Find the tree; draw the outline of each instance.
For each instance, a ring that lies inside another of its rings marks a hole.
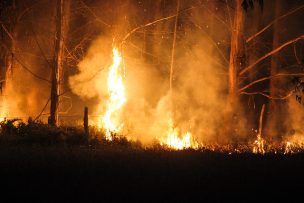
[[[230,61],[229,59],[229,99],[230,103],[233,109],[238,102],[238,94],[237,96],[238,88],[238,84],[237,86],[238,78],[238,71],[241,70],[244,65],[245,60],[244,41],[244,23],[245,21],[244,16],[244,12],[242,6],[242,0],[235,0],[235,8],[233,24],[231,36]]]
[[[49,124],[54,126],[58,124],[58,110],[60,91],[60,84],[62,81],[63,66],[64,54],[64,41],[66,37],[67,31],[67,18],[69,15],[67,11],[69,11],[70,4],[70,0],[57,0],[56,3],[56,23],[55,44],[54,55],[52,67],[51,84],[51,98],[50,113]]]
[[[268,132],[267,134],[271,137],[277,137],[277,135],[279,130],[282,125],[282,123],[280,123],[281,118],[278,116],[281,112],[280,111],[281,105],[280,101],[277,101],[273,99],[269,101],[269,110],[270,114],[268,118]],[[275,77],[271,77],[269,86],[270,97],[274,98],[278,96],[280,94],[278,84],[279,86],[279,79]],[[273,36],[272,45],[273,49],[277,48],[280,44],[280,22],[276,21],[273,26]],[[280,53],[276,53],[272,55],[271,60],[271,65],[270,76],[274,76],[279,73],[279,61]],[[277,19],[280,15],[282,2],[280,0],[276,0],[275,3],[275,18]]]

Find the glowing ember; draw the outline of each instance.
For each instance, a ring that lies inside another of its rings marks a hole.
[[[255,140],[253,149],[253,153],[265,154],[265,148],[264,150],[265,140],[261,137],[262,133],[263,119],[263,117],[265,108],[265,104],[263,104],[261,109],[259,123],[259,130],[257,135],[257,139]]]
[[[169,125],[169,129],[165,138],[163,138],[159,139],[160,143],[162,146],[166,146],[173,149],[180,150],[190,148],[197,149],[199,145],[198,144],[194,139],[192,136],[193,135],[189,132],[187,132],[182,136],[180,138],[179,133],[179,129],[173,126],[172,118],[171,120],[170,118]]]
[[[264,146],[265,144],[265,140],[262,138],[261,137],[259,133],[257,137],[257,138],[254,143],[253,152],[254,153],[264,154],[265,152]]]
[[[119,52],[116,48],[113,48],[113,63],[109,68],[108,78],[107,83],[109,95],[109,99],[107,100],[106,107],[106,111],[101,120],[99,123],[99,127],[105,129],[106,137],[107,140],[112,140],[112,133],[116,133],[120,131],[123,126],[123,123],[121,123],[120,118],[120,113],[119,111],[126,102],[125,91],[123,80],[122,72],[120,67],[121,65],[122,58]]]

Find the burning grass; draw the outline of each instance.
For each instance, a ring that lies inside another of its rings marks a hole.
[[[0,145],[5,146],[24,145],[57,146],[61,147],[74,146],[81,146],[89,148],[93,147],[97,149],[100,148],[117,148],[122,150],[126,149],[149,150],[174,151],[182,151],[189,150],[201,152],[209,152],[229,154],[236,154],[249,153],[265,155],[266,154],[286,154],[302,153],[304,150],[304,143],[298,142],[285,141],[274,143],[263,140],[263,145],[260,144],[258,140],[252,140],[247,142],[239,143],[217,144],[219,143],[206,144],[197,142],[193,145],[194,140],[189,140],[179,145],[173,145],[167,144],[161,140],[155,139],[153,143],[149,145],[144,145],[139,141],[117,133],[111,132],[111,140],[107,139],[106,130],[101,130],[97,127],[90,127],[90,136],[86,135],[81,127],[53,127],[38,121],[34,121],[30,119],[25,123],[18,119],[0,121],[1,130],[0,133]]]

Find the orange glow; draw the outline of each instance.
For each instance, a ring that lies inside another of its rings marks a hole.
[[[125,89],[124,85],[122,72],[121,67],[122,58],[117,48],[113,48],[113,64],[109,67],[109,71],[108,75],[107,82],[109,97],[106,103],[106,110],[103,116],[99,117],[98,127],[105,129],[106,140],[112,140],[112,133],[118,133],[122,129],[123,125],[120,120],[121,111],[120,111],[123,106],[127,100],[125,94]]]
[[[159,139],[161,146],[165,146],[171,148],[171,149],[180,150],[189,148],[198,149],[199,146],[197,141],[195,141],[191,133],[192,132],[187,132],[180,136],[179,128],[173,126],[173,122],[171,118],[169,121],[169,129],[165,137]]]
[[[257,137],[257,138],[254,143],[253,152],[254,153],[265,154],[265,148],[264,150],[265,141],[260,135],[259,133]]]

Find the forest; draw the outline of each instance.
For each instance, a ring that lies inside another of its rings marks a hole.
[[[146,144],[157,143],[163,146],[175,149],[210,147],[217,145],[248,145],[256,152],[262,152],[276,148],[301,148],[303,140],[303,108],[301,99],[303,95],[303,25],[300,19],[303,17],[303,2],[299,0],[288,1],[216,0],[211,1],[203,0],[171,1],[167,0],[149,1],[118,1],[68,0],[63,1],[3,0],[1,4],[1,76],[1,89],[0,112],[3,125],[13,118],[15,127],[20,122],[25,122],[29,119],[53,126],[83,126],[84,107],[88,107],[87,130],[93,127],[94,136],[102,136],[109,140],[116,135]]]
[[[189,195],[211,201],[227,200],[226,196],[260,194],[276,194],[276,197],[287,193],[277,194],[283,189],[287,192],[288,186],[295,185],[303,179],[304,117],[304,0],[92,0],[0,0],[0,176],[9,192],[14,191],[17,184],[26,194],[55,194],[68,195],[70,202],[82,195],[87,202],[92,197],[104,198],[109,192],[118,191],[123,200],[129,199],[131,195],[148,194],[160,201],[168,200],[189,201]],[[180,195],[172,196],[165,191],[173,191]],[[288,188],[293,192],[300,192],[299,188]],[[163,199],[154,194],[162,194],[168,198]]]

